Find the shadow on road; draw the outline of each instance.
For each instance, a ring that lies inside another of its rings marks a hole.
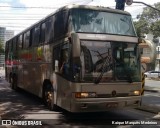
[[[23,115],[29,112],[36,112],[43,109],[46,109],[41,99],[33,95],[22,90],[21,90],[17,92],[10,89],[9,86],[5,87],[4,86],[6,85],[1,86],[0,84],[0,108],[1,118],[4,119],[8,119],[6,118],[13,119],[24,119],[25,117],[21,115]]]
[[[68,124],[73,125],[77,124],[80,125],[84,124],[82,125],[111,125],[113,120],[113,122],[116,121],[114,122],[118,121],[120,122],[127,121],[136,120],[136,119],[128,115],[128,116],[121,114],[117,113],[117,111],[112,110],[114,111],[101,112],[97,112],[81,113],[71,113],[63,110],[63,114],[61,115],[64,116],[60,119],[63,119],[62,122]]]
[[[111,125],[107,127],[117,127],[117,125],[112,125],[113,122],[136,121],[137,120],[148,120],[148,118],[138,115],[139,116],[138,118],[136,113],[135,116],[133,111],[133,113],[126,110],[118,111],[119,110],[114,110],[106,112],[83,113],[71,113],[66,111],[62,109],[58,109],[58,111],[54,112],[50,112],[43,104],[42,100],[36,96],[33,95],[22,90],[18,92],[14,91],[10,89],[9,85],[5,84],[1,84],[1,81],[0,84],[0,114],[2,119],[26,119],[25,115],[30,113],[34,114],[35,113],[39,116],[40,116],[44,117],[42,120],[44,125],[43,127],[49,128],[55,125],[55,127],[63,126],[67,127],[76,126],[80,126],[75,128],[83,128],[88,127],[93,128],[98,126],[103,128],[104,126],[109,125]],[[44,115],[44,114],[48,114],[48,119],[45,119]],[[43,113],[42,111],[46,110],[46,113]],[[57,116],[53,118],[52,119],[53,116]]]

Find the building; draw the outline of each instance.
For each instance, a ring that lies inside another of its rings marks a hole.
[[[2,27],[0,27],[0,38],[2,43],[5,44],[5,40],[6,42],[5,37],[6,28]]]
[[[0,38],[4,48],[5,46],[5,42],[14,36],[14,31],[12,30],[6,30],[6,28],[4,27],[0,27]],[[0,67],[4,67],[5,61],[5,57],[4,53],[0,53]]]
[[[0,38],[2,42],[4,45],[5,47],[5,42],[10,39],[14,36],[14,31],[12,30],[6,30],[6,28],[4,27],[0,27]]]
[[[2,27],[0,27],[0,39],[3,45],[4,48],[5,45],[5,36],[6,28]],[[4,67],[4,64],[5,60],[4,53],[0,53],[0,67]]]
[[[160,71],[160,45],[156,47],[157,56],[156,56],[155,69],[156,71]]]
[[[5,35],[5,42],[12,38],[14,35],[14,31],[12,30],[6,30]]]
[[[156,71],[160,71],[160,37],[159,37],[157,38],[156,39],[156,44],[155,42],[156,48],[156,56],[155,65],[155,69]],[[147,39],[152,40],[153,40],[153,35],[151,34],[147,34],[146,37]]]

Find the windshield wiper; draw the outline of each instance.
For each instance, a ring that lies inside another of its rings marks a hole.
[[[129,18],[125,16],[126,17],[120,18],[121,21],[127,24],[129,28],[127,29],[125,33],[127,33],[130,29],[130,23],[128,22],[130,22]]]
[[[107,56],[105,61],[103,65],[102,66],[102,71],[99,76],[98,76],[94,82],[96,84],[98,84],[101,80],[105,72],[108,70],[108,71],[112,69],[112,67],[110,63],[110,60],[109,56]],[[107,65],[108,65],[108,66],[107,67]]]
[[[96,50],[90,50],[98,54],[99,55],[96,55],[101,57],[101,59],[105,59],[104,58],[100,52]]]

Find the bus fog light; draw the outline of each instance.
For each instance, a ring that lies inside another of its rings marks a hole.
[[[91,98],[96,97],[96,93],[94,92],[76,92],[75,95],[76,98]]]
[[[83,98],[84,96],[84,98],[89,96],[89,94],[87,93],[81,93],[81,97]]]

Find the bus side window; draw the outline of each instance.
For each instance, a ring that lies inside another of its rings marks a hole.
[[[69,62],[69,57],[68,50],[67,49],[63,49],[61,52],[62,57],[60,58],[62,58],[61,61],[60,73],[64,74],[68,74]]]
[[[68,44],[65,44],[62,46],[61,53],[60,68],[60,72],[66,79],[70,79],[71,78],[70,74],[71,76],[71,65],[70,52],[71,48],[68,46],[71,46],[67,43]]]
[[[60,63],[59,65],[60,57],[60,45],[54,48],[53,49],[53,70],[55,71],[56,70],[55,67],[56,64],[55,63],[59,64],[58,65],[58,69],[57,69],[59,73]]]
[[[32,46],[38,46],[38,45],[40,42],[40,25],[38,25],[32,29],[32,41],[31,39],[32,43]]]
[[[18,38],[18,44],[17,45],[19,46],[17,46],[19,50],[22,49],[22,44],[23,42],[22,41],[23,35],[20,35]]]
[[[46,24],[44,22],[41,26],[41,30],[40,35],[41,35],[40,38],[40,42],[44,44],[45,42],[45,36]]]
[[[30,31],[28,31],[24,33],[24,48],[28,48],[30,44]]]

